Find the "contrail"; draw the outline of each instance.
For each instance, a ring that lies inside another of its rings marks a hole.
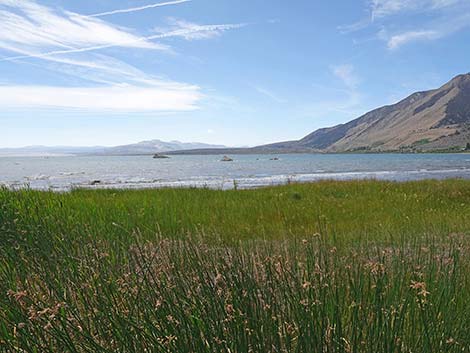
[[[74,49],[56,50],[44,53],[17,56],[4,58],[0,58],[0,62],[8,61],[12,61],[20,59],[33,58],[42,58],[57,55],[93,51],[115,47],[124,46],[138,42],[147,41],[172,37],[178,37],[206,31],[215,31],[220,30],[224,31],[228,30],[241,28],[247,25],[246,23],[241,23],[239,24],[230,24],[208,25],[202,25],[195,29],[181,29],[159,34],[144,37],[140,37],[134,40],[120,43],[106,44]]]
[[[175,1],[171,1],[160,3],[151,4],[139,7],[109,11],[85,16],[83,17],[100,17],[117,14],[123,13],[127,13],[145,10],[148,9],[166,6],[170,5],[174,5],[184,3],[191,1],[192,0],[173,0]]]

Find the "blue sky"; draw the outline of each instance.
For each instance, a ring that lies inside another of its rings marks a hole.
[[[0,0],[0,147],[15,147],[30,145],[117,145],[152,139],[194,141],[241,146],[301,138],[315,129],[348,121],[373,108],[394,102],[415,91],[438,87],[456,75],[470,71],[470,0],[297,0],[293,1],[241,0],[36,0]]]

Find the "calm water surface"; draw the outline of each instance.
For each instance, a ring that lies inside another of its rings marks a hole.
[[[234,162],[220,162],[222,156],[173,156],[169,159],[154,159],[150,156],[118,156],[44,157],[0,157],[0,184],[10,187],[29,187],[35,189],[69,190],[75,187],[98,188],[146,188],[192,186],[227,189],[235,187],[246,188],[287,183],[289,181],[307,182],[323,179],[363,179],[368,178],[403,181],[408,180],[456,178],[470,178],[470,154],[423,154],[331,155],[294,154],[292,155],[232,155]],[[269,160],[277,156],[280,160]]]

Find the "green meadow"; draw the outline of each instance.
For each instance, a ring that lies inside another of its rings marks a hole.
[[[342,352],[394,353],[470,352],[470,180],[447,180],[398,183],[375,181],[328,181],[244,190],[174,189],[148,190],[76,190],[66,193],[0,189],[0,351],[17,352]]]

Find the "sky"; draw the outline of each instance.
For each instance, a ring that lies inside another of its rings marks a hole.
[[[437,88],[455,76],[470,71],[470,0],[170,0],[0,0],[0,147],[16,147],[33,145],[64,146],[112,146],[153,139],[214,143],[232,146],[249,146],[300,138],[316,129],[346,122],[374,108],[397,101],[416,91]]]

